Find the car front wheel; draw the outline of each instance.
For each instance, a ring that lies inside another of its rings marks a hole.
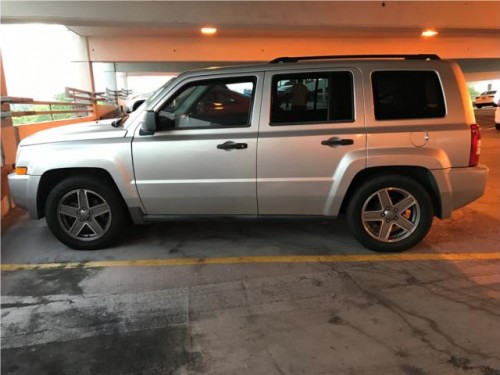
[[[47,223],[54,236],[71,248],[82,250],[92,250],[107,247],[115,241],[126,222],[126,212],[124,205],[116,191],[94,178],[88,177],[73,177],[62,181],[54,187],[47,198],[45,210]]]
[[[399,252],[410,248],[419,243],[429,231],[434,215],[432,202],[427,191],[417,182],[405,176],[392,175],[376,177],[362,185],[353,195],[347,207],[347,222],[356,239],[365,246],[379,252]]]

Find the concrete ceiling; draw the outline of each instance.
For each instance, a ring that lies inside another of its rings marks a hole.
[[[441,36],[465,36],[486,37],[500,34],[500,2],[496,1],[333,1],[192,1],[1,1],[1,23],[48,23],[65,25],[76,33],[83,36],[166,36],[181,37],[198,36],[200,26],[213,25],[219,29],[219,37],[314,37],[343,37],[398,36],[418,36],[422,30],[429,27],[438,30]]]
[[[187,64],[193,56],[185,54],[183,59],[179,46],[193,46],[202,65],[209,61],[224,61],[224,55],[239,56],[239,61],[260,60],[258,52],[266,50],[273,56],[286,46],[293,51],[293,40],[300,44],[300,49],[321,50],[321,45],[329,46],[328,51],[356,53],[374,53],[382,49],[405,51],[414,48],[424,52],[428,49],[447,58],[461,59],[462,68],[472,80],[500,78],[500,1],[145,1],[11,1],[1,0],[0,23],[43,23],[64,25],[77,34],[88,37],[93,61],[131,62],[135,61],[154,62],[156,69],[165,68],[161,62],[181,61]],[[421,31],[428,28],[434,29],[440,33],[432,46],[422,43]],[[217,37],[209,42],[200,35],[199,28],[208,25],[218,27]],[[125,57],[110,53],[107,57],[105,53],[117,45],[130,46]],[[230,46],[239,46],[239,53],[234,53]],[[175,54],[159,53],[168,49],[173,50]],[[220,50],[218,56],[206,51]],[[132,59],[131,49],[137,55]]]

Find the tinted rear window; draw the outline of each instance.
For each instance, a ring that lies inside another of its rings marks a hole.
[[[439,78],[436,72],[430,71],[380,71],[372,73],[372,85],[374,101],[375,117],[378,120],[414,119],[445,117],[445,110],[444,99]]]
[[[321,72],[293,74],[278,74],[273,77],[272,88],[271,125],[314,124],[332,122],[354,122],[353,89],[353,78],[351,73],[346,71],[338,71],[336,72]]]

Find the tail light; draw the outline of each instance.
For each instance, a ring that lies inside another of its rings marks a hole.
[[[477,166],[479,162],[479,158],[481,150],[481,138],[480,129],[479,125],[475,124],[471,124],[473,125],[470,125],[471,135],[471,146],[470,151],[469,166],[472,167]]]

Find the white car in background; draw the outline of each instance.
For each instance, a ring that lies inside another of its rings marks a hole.
[[[500,100],[500,92],[496,90],[490,90],[488,91],[483,92],[478,96],[476,96],[473,102],[473,103],[478,109],[483,107],[484,106],[490,106],[497,107],[498,103]]]

